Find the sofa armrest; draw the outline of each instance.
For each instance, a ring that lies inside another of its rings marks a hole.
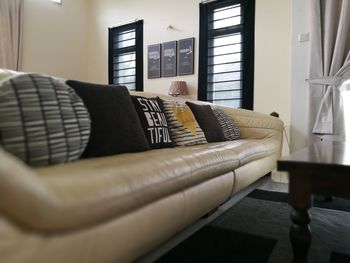
[[[242,140],[243,139],[259,139],[272,138],[278,140],[282,144],[283,133],[284,123],[279,119],[275,117],[265,114],[253,111],[222,106],[217,106],[234,119],[240,130]]]

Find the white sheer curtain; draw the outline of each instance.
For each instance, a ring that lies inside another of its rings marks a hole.
[[[23,0],[0,0],[0,68],[6,68],[15,70],[19,70],[20,65],[21,51],[21,42],[22,20],[23,4]]]
[[[311,28],[310,37],[311,52],[310,69],[309,86],[310,90],[309,115],[309,129],[313,134],[325,139],[340,140],[344,139],[345,132],[344,121],[344,114],[340,88],[345,80],[350,78],[350,0],[311,0]],[[316,136],[310,137],[315,140]]]
[[[343,101],[345,120],[345,129],[346,133],[345,136],[346,140],[350,141],[350,78],[342,84],[340,88],[341,93]]]

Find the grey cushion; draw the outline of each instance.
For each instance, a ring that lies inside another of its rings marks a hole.
[[[88,142],[90,133],[90,120],[88,112],[79,96],[75,93],[73,89],[53,78],[36,74],[24,74],[7,78],[0,82],[0,142],[6,150],[24,161],[28,164],[34,166],[41,166],[62,163],[78,159],[84,150]]]

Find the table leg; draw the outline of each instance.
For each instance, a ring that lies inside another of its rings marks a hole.
[[[293,262],[296,263],[307,262],[307,256],[308,252],[311,242],[311,233],[309,225],[310,221],[309,214],[307,210],[302,210],[294,209],[291,215],[292,222],[293,222],[290,228],[290,237],[291,243],[293,248],[294,256]]]
[[[290,229],[290,239],[292,246],[294,255],[293,262],[296,263],[307,262],[307,258],[308,252],[311,242],[311,234],[309,225],[310,221],[310,217],[308,211],[311,206],[311,187],[310,178],[307,174],[303,174],[302,175],[300,171],[298,174],[290,174],[289,183],[289,202],[293,209],[291,216],[292,222]]]

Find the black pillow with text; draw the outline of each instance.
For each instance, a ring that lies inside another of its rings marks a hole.
[[[149,144],[152,149],[166,148],[174,146],[170,136],[168,125],[165,114],[162,100],[159,98],[148,98],[137,96],[131,96],[136,110],[138,114],[140,120],[145,134]]]

